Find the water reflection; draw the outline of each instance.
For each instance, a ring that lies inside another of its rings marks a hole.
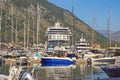
[[[91,67],[87,67],[86,65],[77,66],[75,65],[71,65],[69,66],[43,66],[39,68],[40,69],[36,71],[36,75],[35,76],[37,80],[93,80],[92,77],[93,76],[87,76],[92,74],[91,69],[92,71]]]
[[[73,74],[73,68],[74,70],[75,66],[70,66],[72,65],[68,66],[43,66],[39,68],[40,69],[36,71],[37,75],[36,73],[36,79],[39,80],[73,80],[73,76],[72,78]]]
[[[85,65],[81,65],[77,66],[76,65],[64,66],[41,66],[37,64],[33,66],[35,66],[35,71],[33,75],[35,76],[33,77],[37,79],[35,80],[96,80],[100,78],[100,79],[104,78],[108,78],[108,76],[102,71],[101,70],[99,67],[89,67]],[[5,74],[9,75],[8,74],[9,70],[9,65],[2,65],[4,66],[0,69],[0,73]]]
[[[10,65],[8,65],[2,64],[0,68],[0,74],[2,74],[9,75],[9,69]]]
[[[85,65],[75,66],[77,65],[72,65],[68,66],[42,66],[37,70],[36,71],[35,76],[37,80],[95,80],[99,79],[108,78],[108,77],[100,68],[96,67],[89,67]]]

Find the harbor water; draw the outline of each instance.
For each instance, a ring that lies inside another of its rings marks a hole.
[[[80,66],[76,65],[62,66],[40,66],[39,64],[35,64],[34,67],[34,73],[31,74],[37,79],[35,80],[97,80],[107,78],[109,77],[104,73],[103,69],[102,71],[99,67],[92,67],[84,65],[78,65]],[[7,65],[3,64],[0,69],[0,73],[2,74],[9,75],[9,69],[10,65]]]

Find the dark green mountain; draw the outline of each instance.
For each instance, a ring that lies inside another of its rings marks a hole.
[[[14,41],[18,43],[16,44],[23,45],[25,38],[26,43],[30,43],[29,46],[33,45],[32,44],[37,42],[37,26],[39,22],[39,42],[45,43],[45,32],[47,28],[47,27],[55,25],[53,24],[58,21],[61,22],[62,25],[68,27],[73,31],[74,39],[75,41],[79,40],[80,37],[82,33],[85,35],[88,41],[92,42],[92,37],[93,29],[88,25],[81,20],[79,19],[70,12],[69,11],[56,6],[55,5],[50,3],[46,0],[3,0],[3,4],[1,0],[0,3],[1,7],[2,6],[1,11],[2,17],[2,26],[1,30],[2,34],[0,36],[2,37],[1,40],[3,42],[8,43],[12,41]],[[106,44],[106,38],[100,34],[98,32],[94,31],[94,37],[93,41],[94,43],[98,43],[105,47]],[[37,15],[40,15],[40,19],[39,21],[37,20],[39,16]],[[39,9],[41,9],[38,11],[37,5],[39,5]],[[28,37],[24,37],[24,35],[26,36]],[[17,35],[17,39],[16,37]]]

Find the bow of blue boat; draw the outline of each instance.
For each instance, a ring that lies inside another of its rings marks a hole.
[[[73,60],[67,57],[42,57],[41,60],[42,65],[44,65],[49,66],[47,65],[52,66],[56,66],[65,65],[65,66],[73,64],[75,62]]]

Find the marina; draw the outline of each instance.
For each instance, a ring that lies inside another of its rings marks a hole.
[[[116,77],[120,77],[119,72],[119,56],[113,56],[107,57],[106,54],[89,52],[91,51],[90,43],[86,42],[82,35],[79,43],[77,42],[75,46],[75,48],[71,47],[72,44],[70,43],[72,39],[71,34],[71,30],[70,32],[69,28],[62,27],[58,21],[54,26],[47,29],[46,34],[46,40],[45,45],[47,46],[43,47],[42,45],[37,46],[39,45],[33,46],[35,47],[30,50],[20,49],[13,49],[13,47],[11,43],[9,46],[9,51],[3,55],[1,50],[1,59],[0,78],[2,80],[27,80],[25,79],[30,80],[101,80],[110,79]]]
[[[47,0],[1,0],[0,3],[0,80],[120,80],[120,43],[116,40],[112,39],[110,31],[111,21],[111,14],[110,12],[109,19],[107,22],[108,31],[108,35],[107,37],[102,34],[101,34],[95,29],[93,28],[96,27],[95,20],[95,16],[94,19],[94,26],[95,27],[90,26],[86,23],[75,16],[74,11],[74,6],[70,6],[72,7],[72,11],[66,10],[56,6],[56,5],[52,4]]]
[[[87,80],[111,80],[111,79],[116,77],[116,75],[115,74],[118,72],[119,68],[113,64],[108,64],[105,66],[105,65],[102,61],[100,64],[102,65],[93,65],[97,62],[94,62],[93,60],[92,65],[88,65],[87,60],[85,59],[77,59],[75,64],[71,65],[71,64],[68,65],[64,64],[63,66],[63,63],[59,65],[60,64],[56,64],[55,66],[54,62],[52,66],[52,64],[47,64],[45,65],[39,62],[40,63],[38,63],[33,60],[33,61],[28,63],[30,64],[28,65],[25,64],[21,66],[25,69],[22,70],[26,70],[32,73],[32,77],[36,79],[37,80],[63,80],[63,79],[68,80],[82,80],[80,79]],[[1,79],[3,78],[7,78],[5,77],[9,78],[6,76],[9,76],[9,72],[11,63],[10,64],[11,60],[10,62],[6,64],[6,63],[3,62],[1,65],[0,70],[0,75],[1,73],[0,77]],[[111,69],[110,71],[118,70],[116,72],[114,75],[113,75],[112,76],[107,73],[109,73],[113,74],[111,72],[106,73],[105,67],[108,68],[108,69],[112,68]],[[19,66],[21,65],[18,65],[14,63],[14,64],[12,65],[20,67]],[[115,63],[115,65],[120,65],[117,63]],[[104,59],[103,60],[104,62]]]

